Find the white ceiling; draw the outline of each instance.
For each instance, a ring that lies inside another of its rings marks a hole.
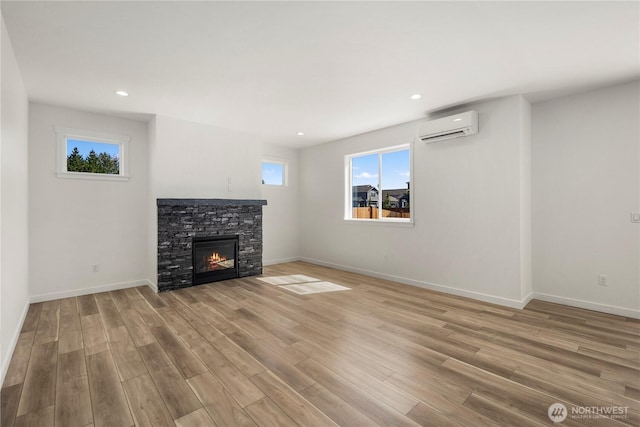
[[[640,2],[155,2],[20,2],[2,1],[2,12],[30,100],[138,118],[157,114],[257,133],[265,142],[300,147],[328,141],[427,116],[428,112],[476,100],[511,94],[526,94],[532,101],[637,78],[640,74]],[[126,99],[115,95],[117,88],[131,93]],[[420,101],[409,100],[414,92],[424,95]]]

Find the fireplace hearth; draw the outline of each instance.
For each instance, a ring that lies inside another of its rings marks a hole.
[[[238,235],[232,236],[222,236],[200,237],[193,237],[192,248],[193,280],[194,285],[213,282],[238,277]]]

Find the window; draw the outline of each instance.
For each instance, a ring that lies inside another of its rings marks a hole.
[[[129,137],[75,129],[56,127],[58,160],[57,165],[57,176],[63,178],[97,179],[110,180],[128,180],[128,147]]]
[[[370,220],[404,222],[412,221],[410,190],[411,154],[410,145],[401,145],[380,150],[346,156],[345,162],[347,189],[345,220]]]
[[[277,186],[283,187],[287,185],[287,163],[278,161],[262,161],[262,185]]]

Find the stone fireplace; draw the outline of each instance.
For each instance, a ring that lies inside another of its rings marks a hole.
[[[236,277],[245,277],[262,273],[262,206],[267,204],[264,200],[206,199],[157,199],[158,223],[158,292]]]

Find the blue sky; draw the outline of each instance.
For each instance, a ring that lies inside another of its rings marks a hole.
[[[382,189],[390,189],[407,188],[406,182],[409,181],[410,164],[409,157],[409,150],[403,150],[394,152],[386,153],[382,154]],[[379,174],[378,167],[378,154],[372,154],[353,158],[352,163],[353,185],[364,185],[368,184],[373,186],[378,187],[378,178]]]
[[[74,147],[78,148],[80,154],[84,157],[86,157],[92,149],[98,154],[106,152],[112,156],[119,156],[119,144],[102,143],[72,139],[67,139],[67,156],[70,155]]]
[[[262,165],[262,178],[265,184],[274,185],[283,185],[283,164],[263,162]]]

